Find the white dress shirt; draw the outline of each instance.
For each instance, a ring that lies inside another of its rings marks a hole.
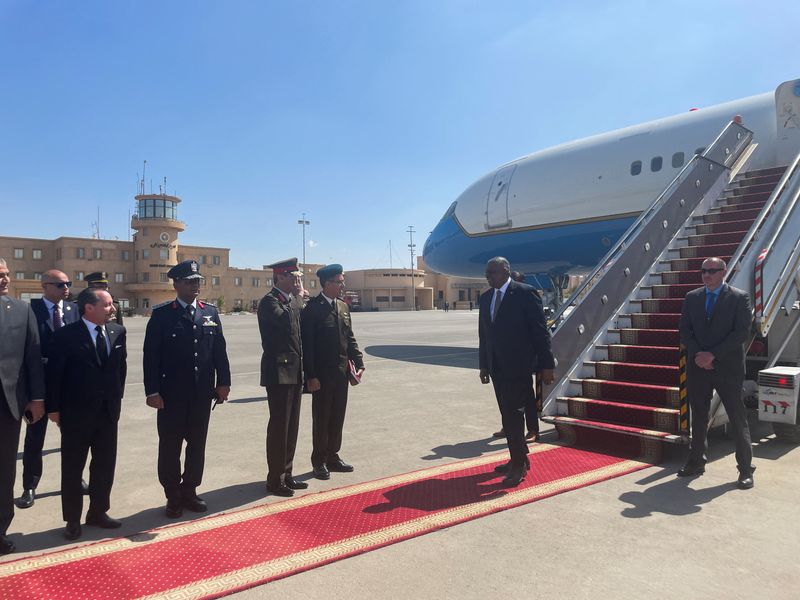
[[[98,333],[96,330],[97,324],[93,323],[82,317],[83,322],[87,328],[91,337],[93,345],[96,347],[96,338]],[[108,353],[110,356],[111,349],[108,331],[105,325],[102,326],[102,328]]]
[[[493,294],[490,306],[490,316],[495,314],[495,305],[497,298],[497,294],[498,289],[501,292],[501,297],[500,301],[502,304],[502,301],[505,296],[506,292],[511,280],[510,276],[505,283],[500,288],[496,289],[493,289]]]
[[[53,307],[57,305],[61,314],[62,324],[64,324],[64,313],[63,300],[59,300],[59,303],[54,303],[49,300],[43,296],[42,298],[48,311],[49,317],[49,322],[51,329],[55,329],[53,319]]]

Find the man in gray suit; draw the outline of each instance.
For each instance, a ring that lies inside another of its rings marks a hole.
[[[0,257],[0,556],[14,551],[15,547],[12,541],[5,536],[14,514],[14,501],[13,494],[16,469],[16,456],[19,442],[21,417],[32,424],[44,416],[44,382],[37,322],[34,314],[28,303],[8,297],[10,278],[9,270],[5,260]]]
[[[738,484],[743,490],[754,486],[751,441],[746,412],[741,393],[745,370],[745,348],[752,320],[752,314],[749,294],[723,283],[727,267],[721,258],[708,258],[703,262],[701,270],[704,287],[689,292],[684,300],[680,324],[680,343],[686,348],[687,362],[687,389],[692,419],[692,435],[689,460],[677,474],[682,477],[701,475],[705,470],[710,403],[714,389],[718,393],[728,415],[736,447],[736,457],[739,473]]]

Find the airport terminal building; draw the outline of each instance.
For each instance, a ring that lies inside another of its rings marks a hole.
[[[10,294],[26,300],[42,294],[40,279],[43,272],[53,268],[63,271],[74,283],[73,291],[76,295],[84,286],[81,282],[88,273],[102,270],[108,274],[111,292],[122,308],[137,314],[148,314],[153,306],[174,298],[175,292],[167,273],[172,266],[183,260],[192,259],[198,262],[205,278],[200,294],[201,299],[215,304],[225,311],[254,311],[262,297],[272,288],[272,271],[265,266],[260,269],[237,268],[230,265],[230,248],[193,246],[180,243],[179,239],[186,229],[186,224],[178,219],[179,197],[162,194],[143,194],[135,196],[137,211],[131,218],[132,241],[71,237],[60,237],[52,240],[17,237],[0,237],[0,256],[7,261],[12,280]],[[377,269],[346,271],[347,289],[355,293],[362,310],[427,310],[444,307],[446,301],[451,308],[468,309],[470,299],[477,308],[477,297],[486,286],[486,281],[454,278],[427,272],[420,258],[416,269]],[[319,294],[319,283],[314,274],[321,264],[303,265],[305,286],[311,295]],[[286,256],[269,256],[264,261],[270,263]]]

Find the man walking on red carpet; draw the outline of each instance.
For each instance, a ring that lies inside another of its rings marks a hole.
[[[687,390],[691,413],[691,425],[692,435],[689,460],[677,475],[684,477],[700,475],[705,471],[710,403],[714,389],[718,393],[729,418],[736,447],[736,459],[739,472],[738,484],[743,490],[754,486],[751,441],[746,412],[741,393],[745,372],[745,349],[752,320],[752,314],[749,294],[723,282],[728,268],[722,258],[707,258],[702,264],[701,271],[704,286],[689,292],[684,300],[680,322],[680,341],[687,353]]]
[[[534,373],[538,373],[546,385],[553,382],[554,359],[550,347],[550,337],[543,311],[541,299],[531,286],[511,280],[509,263],[503,256],[489,260],[486,267],[486,278],[491,288],[479,298],[479,351],[480,379],[483,384],[492,382],[499,407],[511,457],[510,461],[495,470],[506,473],[503,484],[508,487],[515,487],[523,481],[529,467],[525,434],[525,407],[530,400]]]

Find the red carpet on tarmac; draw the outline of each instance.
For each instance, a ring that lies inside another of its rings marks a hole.
[[[40,598],[44,599],[81,598],[214,598],[479,517],[639,470],[650,465],[644,462],[562,446],[535,443],[530,453],[531,471],[522,485],[511,489],[501,487],[502,476],[492,470],[507,459],[506,451],[348,487],[303,496],[157,529],[124,538],[109,540],[0,564],[0,598]]]

